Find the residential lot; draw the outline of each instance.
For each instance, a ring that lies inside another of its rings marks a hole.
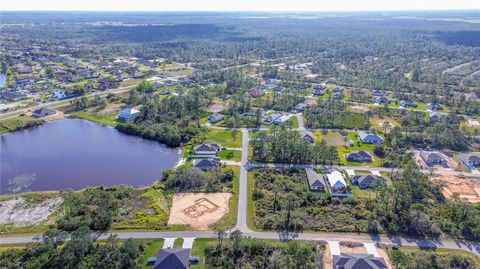
[[[455,176],[443,175],[441,176],[436,176],[431,180],[436,184],[442,186],[442,192],[447,198],[451,198],[454,196],[465,199],[472,203],[480,203],[480,180],[477,178],[468,178]]]

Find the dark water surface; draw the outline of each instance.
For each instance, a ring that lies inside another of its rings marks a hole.
[[[160,143],[121,133],[114,129],[102,126],[92,122],[76,119],[64,119],[48,123],[41,126],[11,133],[0,136],[0,194],[30,191],[55,190],[69,188],[80,189],[88,186],[126,184],[137,186],[146,186],[161,178],[163,170],[173,167],[182,154],[177,149],[169,148]]]

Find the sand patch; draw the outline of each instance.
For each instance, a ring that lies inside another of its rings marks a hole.
[[[368,106],[364,105],[352,105],[354,106],[349,106],[347,109],[347,111],[359,113],[365,113],[369,111],[370,110]]]
[[[0,225],[12,225],[16,227],[26,226],[33,225],[37,225],[42,223],[47,220],[50,215],[58,210],[62,202],[62,198],[58,197],[56,198],[48,199],[41,203],[37,205],[29,206],[24,206],[25,201],[23,198],[19,198],[0,202]]]
[[[368,253],[366,248],[364,247],[363,243],[357,242],[340,242],[340,252],[343,253],[351,253],[362,254],[366,254]]]
[[[226,109],[227,107],[227,105],[216,103],[214,103],[210,105],[207,110],[208,111],[212,113],[217,113],[222,111]]]
[[[332,146],[345,146],[348,142],[349,140],[347,136],[343,136],[339,133],[333,132],[328,132],[328,133],[323,135],[323,139],[326,143],[327,145]]]
[[[208,230],[209,225],[216,223],[219,220],[229,211],[228,202],[232,195],[231,193],[178,193],[173,196],[173,201],[168,222],[168,225],[178,224],[183,225],[189,225],[193,228],[199,230]]]
[[[480,121],[479,121],[475,119],[467,119],[466,124],[469,127],[479,128],[480,126]]]
[[[432,179],[432,182],[442,186],[442,192],[445,197],[450,198],[456,194],[461,198],[466,199],[472,203],[480,203],[480,179],[471,179],[448,175],[444,175],[442,176],[438,176]]]

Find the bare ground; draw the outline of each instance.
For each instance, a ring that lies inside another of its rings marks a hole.
[[[26,206],[24,198],[19,198],[0,202],[0,225],[12,225],[16,227],[26,226],[33,225],[38,225],[46,221],[50,215],[58,210],[63,200],[59,197],[55,197],[47,200],[39,204],[30,206]]]
[[[208,230],[209,225],[217,222],[229,211],[228,202],[232,195],[231,193],[178,193],[173,196],[173,201],[168,222],[168,225],[176,224],[185,225],[189,225],[193,228],[199,230]]]
[[[480,180],[476,179],[461,178],[459,177],[448,175],[441,175],[443,176],[438,176],[432,179],[435,184],[442,185],[442,192],[447,198],[451,198],[455,193],[461,198],[467,199],[470,203],[480,203]]]

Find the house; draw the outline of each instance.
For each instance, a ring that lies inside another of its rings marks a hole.
[[[24,94],[18,92],[10,91],[4,91],[0,93],[0,97],[5,100],[10,101],[16,101],[21,100],[26,98],[28,97]]]
[[[161,82],[155,82],[154,85],[156,89],[157,87],[157,89],[165,87],[165,84]]]
[[[294,108],[294,112],[300,112],[306,109],[307,108],[307,104],[306,104],[302,102],[302,103],[297,104]]]
[[[165,249],[161,249],[158,253],[153,266],[154,269],[187,269],[189,266],[189,264],[191,249],[183,248],[167,248]]]
[[[201,170],[205,171],[217,169],[221,166],[220,165],[216,158],[209,158],[207,159],[199,159],[193,160],[193,167],[197,168]]]
[[[248,90],[247,91],[251,96],[255,98],[258,97],[262,96],[266,94],[265,90],[258,89],[254,88]]]
[[[380,144],[384,142],[384,139],[381,137],[373,133],[369,133],[362,131],[361,130],[358,134],[358,136],[360,140],[362,143],[371,144]]]
[[[167,95],[171,93],[171,90],[169,89],[165,89],[161,91],[158,93],[161,95]]]
[[[440,121],[440,120],[442,116],[441,114],[435,112],[431,112],[429,117],[429,121],[432,123]]]
[[[127,108],[122,109],[118,116],[118,120],[126,122],[132,121],[133,120],[140,115],[140,112],[138,110],[130,108],[127,107]]]
[[[315,141],[315,135],[312,133],[308,131],[302,131],[301,134],[301,138],[304,139],[313,144]]]
[[[286,115],[283,115],[277,118],[273,121],[274,124],[279,125],[283,123],[284,123],[289,120],[290,116]]]
[[[317,173],[313,170],[309,169],[306,172],[307,178],[309,185],[310,189],[313,191],[317,191],[324,192],[326,187],[326,184],[324,180],[323,175]]]
[[[339,171],[333,171],[333,172],[326,175],[328,183],[332,189],[337,190],[347,187],[347,183],[345,179],[343,174]]]
[[[383,91],[378,89],[376,89],[372,91],[372,95],[375,96],[379,97],[384,96],[387,94]]]
[[[67,96],[65,92],[63,91],[55,91],[53,92],[54,98],[58,100],[67,98]]]
[[[213,124],[221,121],[225,118],[225,116],[221,114],[216,113],[214,114],[209,116],[208,119],[209,123]]]
[[[340,255],[333,255],[333,261],[334,269],[386,269],[388,268],[384,259],[380,257],[376,257],[371,254],[346,253],[340,253]]]
[[[421,151],[420,156],[425,163],[430,166],[439,165],[440,165],[444,166],[448,164],[447,160],[445,160],[441,154],[434,152],[422,152]]]
[[[373,158],[368,152],[364,151],[353,151],[345,156],[347,160],[347,161],[358,162],[372,162],[373,160]]]
[[[280,92],[282,92],[286,90],[286,88],[282,86],[278,85],[273,87],[273,91]]]
[[[323,96],[325,94],[323,90],[319,89],[312,89],[312,96]]]
[[[56,113],[55,111],[47,108],[38,108],[32,112],[32,117],[39,118],[48,116],[53,115]]]
[[[217,144],[201,144],[196,146],[195,146],[193,150],[195,154],[204,155],[215,155],[221,150],[221,146]]]
[[[480,166],[480,157],[479,155],[475,155],[474,154],[470,155],[467,159],[467,164],[470,166],[476,167]]]
[[[325,84],[332,84],[336,83],[336,78],[334,77],[330,77],[332,78],[327,78],[329,79],[325,80]]]
[[[353,175],[351,178],[352,185],[353,184],[359,185],[360,189],[370,188],[374,186],[376,181],[380,184],[385,185],[386,181],[382,176],[375,175],[369,174],[363,174],[359,175]]]
[[[332,92],[337,93],[343,93],[343,92],[345,88],[342,86],[335,86],[332,90]]]
[[[428,103],[427,106],[427,110],[432,110],[430,111],[437,110],[441,110],[442,108],[442,106],[440,104],[436,103]]]
[[[404,107],[402,108],[409,107],[417,107],[417,104],[414,102],[410,100],[406,99],[402,100],[401,99],[400,106],[400,107]]]
[[[262,122],[262,124],[269,125],[275,121],[277,119],[283,115],[276,113],[272,114],[271,114],[267,116],[266,116]]]
[[[321,91],[326,89],[328,87],[324,84],[316,84],[312,86],[313,90],[319,90]]]
[[[336,92],[332,94],[332,98],[337,99],[341,99],[343,95],[342,94],[341,92]]]

